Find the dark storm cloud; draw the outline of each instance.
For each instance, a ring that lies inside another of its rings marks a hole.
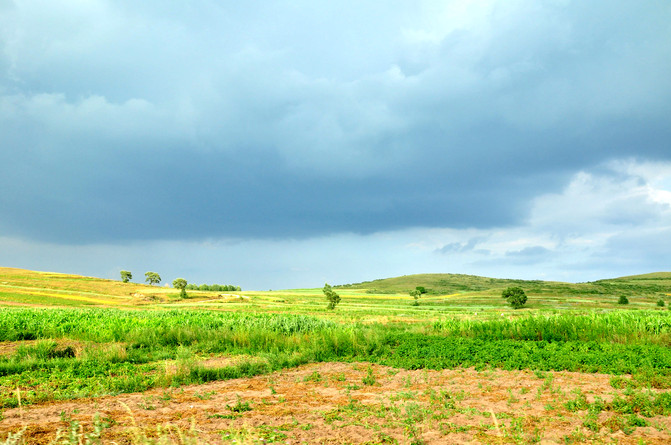
[[[174,6],[100,2],[38,11],[29,1],[0,6],[0,135],[0,229],[6,234],[51,241],[80,243],[137,239],[195,239],[213,237],[303,237],[342,232],[368,233],[412,227],[488,228],[515,225],[526,219],[533,197],[560,189],[576,171],[622,157],[658,160],[670,159],[671,123],[671,30],[671,8],[665,2],[571,3],[540,2],[500,3],[464,17],[436,3],[436,12],[397,5],[384,9],[363,1],[348,5],[244,4],[201,2]]]

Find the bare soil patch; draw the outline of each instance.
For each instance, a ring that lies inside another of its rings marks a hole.
[[[588,400],[609,400],[625,391],[613,388],[607,375],[573,373],[461,369],[437,371],[425,370],[403,370],[364,363],[321,363],[261,376],[178,388],[158,389],[140,393],[44,404],[3,411],[0,423],[0,442],[10,433],[22,430],[27,443],[46,444],[76,423],[81,431],[91,431],[95,415],[106,427],[102,433],[103,443],[129,444],[160,435],[172,438],[173,443],[277,443],[298,444],[387,443],[410,444],[506,443],[576,443],[671,444],[671,418],[664,416],[647,418],[647,425],[623,431],[615,413],[605,411],[598,414],[598,429],[585,426],[588,412],[567,410],[566,403],[581,394]],[[206,366],[226,364],[225,358],[216,363],[213,358]]]

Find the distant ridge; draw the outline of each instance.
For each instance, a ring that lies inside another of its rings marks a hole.
[[[425,287],[429,294],[438,295],[461,293],[491,293],[509,286],[522,286],[526,291],[539,294],[590,294],[615,295],[619,293],[647,295],[658,294],[671,294],[671,272],[655,272],[646,274],[627,276],[584,283],[574,283],[551,281],[492,278],[465,274],[414,274],[336,286],[335,287],[347,289],[360,289],[372,293],[406,293],[418,286]]]
[[[664,280],[671,279],[671,272],[654,272],[652,273],[642,274],[636,275],[626,276],[604,280],[598,280],[601,281],[626,280]]]

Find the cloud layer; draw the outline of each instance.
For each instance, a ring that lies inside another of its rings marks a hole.
[[[558,244],[519,245],[501,253],[501,259],[520,264],[544,260],[561,245],[604,225],[649,227],[651,239],[658,235],[653,225],[667,204],[653,201],[639,186],[653,180],[612,166],[616,164],[651,170],[671,161],[671,5],[662,1],[583,2],[563,0],[390,2],[239,2],[200,0],[183,3],[111,1],[49,3],[30,0],[2,0],[0,8],[0,232],[7,239],[62,245],[116,245],[158,241],[200,243],[206,240],[287,242],[432,229],[457,231],[462,237],[435,247],[442,252],[488,256],[498,251],[481,240],[497,232],[533,227],[555,235]],[[603,202],[583,188],[617,188],[617,200]],[[633,243],[625,234],[607,238],[614,250]],[[661,194],[671,189],[667,182],[655,188]],[[544,208],[548,196],[556,196],[551,208]]]
[[[411,227],[491,227],[518,223],[528,214],[530,198],[557,189],[576,169],[594,166],[612,158],[635,156],[651,160],[669,159],[670,123],[671,8],[660,2],[584,5],[580,2],[424,2],[415,7],[355,2],[333,6],[306,3],[241,5],[205,1],[173,6],[101,1],[60,5],[24,1],[3,3],[0,124],[2,135],[2,228],[6,233],[50,241],[87,242],[141,239],[194,239],[213,236],[254,237],[300,237],[342,232],[367,233]]]

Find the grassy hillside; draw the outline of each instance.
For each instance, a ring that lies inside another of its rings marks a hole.
[[[418,286],[422,286],[426,288],[429,294],[438,295],[471,292],[478,292],[518,285],[532,285],[537,286],[544,282],[519,280],[490,278],[470,275],[456,274],[416,274],[370,281],[354,284],[343,285],[336,287],[347,289],[358,289],[365,290],[370,293],[390,294],[395,293],[406,293]]]
[[[176,296],[177,290],[168,288],[135,283],[124,283],[120,281],[50,272],[43,272],[12,268],[0,267],[0,303],[67,306],[133,306],[168,301]]]
[[[572,283],[530,280],[501,279],[459,274],[417,274],[344,285],[335,287],[343,289],[355,289],[375,294],[407,293],[417,286],[424,286],[430,295],[469,294],[473,293],[486,294],[500,293],[503,288],[510,286],[521,286],[527,293],[546,296],[597,295],[613,297],[618,295],[637,296],[671,295],[671,272],[658,272],[649,274],[631,276],[585,283]]]
[[[336,287],[343,300],[335,311],[327,311],[325,299],[320,288],[271,291],[220,292],[188,291],[188,299],[180,299],[177,290],[171,288],[72,275],[7,268],[0,268],[0,306],[115,307],[158,309],[202,309],[233,312],[259,312],[285,314],[317,315],[342,322],[359,321],[369,322],[402,323],[439,320],[445,316],[475,318],[498,316],[502,313],[518,316],[532,312],[564,312],[583,313],[594,310],[607,311],[625,309],[616,303],[619,295],[626,295],[631,303],[625,308],[659,310],[667,308],[656,306],[660,298],[671,304],[671,273],[660,273],[604,280],[590,283],[571,283],[501,279],[455,274],[431,274],[411,275]],[[512,310],[500,296],[502,289],[509,286],[522,286],[530,299],[523,310]],[[412,299],[407,293],[417,286],[423,286],[430,292],[420,298],[420,306],[411,306]]]

